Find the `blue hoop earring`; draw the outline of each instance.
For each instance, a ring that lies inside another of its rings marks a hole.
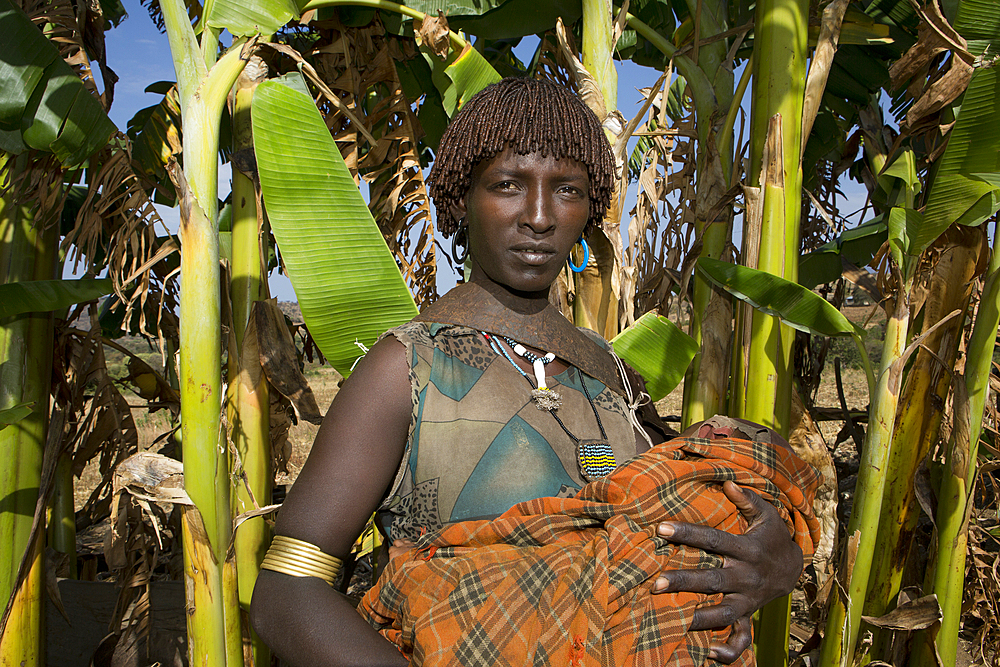
[[[582,236],[579,241],[583,248],[584,256],[582,263],[578,266],[573,264],[571,259],[568,256],[567,260],[570,268],[573,272],[580,273],[584,271],[589,261],[589,247],[584,238]]]

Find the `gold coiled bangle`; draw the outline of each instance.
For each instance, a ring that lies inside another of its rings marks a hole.
[[[276,535],[261,564],[261,568],[297,577],[317,577],[332,587],[343,565],[341,560],[324,552],[312,544],[292,537]]]

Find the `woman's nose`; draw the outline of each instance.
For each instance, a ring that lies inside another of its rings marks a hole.
[[[527,209],[524,216],[525,223],[536,233],[541,233],[546,231],[552,227],[555,223],[552,213],[552,208],[550,199],[543,193],[535,191],[530,193],[527,199],[526,206]]]

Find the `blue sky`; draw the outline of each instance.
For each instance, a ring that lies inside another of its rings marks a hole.
[[[138,0],[123,0],[129,16],[120,26],[106,33],[108,63],[119,77],[110,116],[117,126],[124,131],[130,118],[140,109],[158,103],[161,96],[143,92],[147,86],[158,81],[171,81],[175,79],[167,38],[157,30]],[[619,108],[627,119],[641,109],[642,97],[635,89],[655,83],[658,72],[626,62],[618,63],[619,83]],[[290,282],[275,272],[270,277],[271,294],[284,301],[296,300]],[[864,203],[864,187],[851,181],[845,189],[848,199],[841,208],[846,211],[860,208]],[[165,222],[172,231],[176,231],[179,220],[178,210],[158,207]],[[227,164],[220,168],[220,197],[229,192],[230,171]],[[515,51],[522,60],[529,60],[535,46],[526,39]],[[456,277],[443,275],[439,280],[439,288],[442,293],[454,285]],[[625,211],[630,210],[635,202],[636,185],[632,184],[625,201]],[[627,219],[622,222],[623,229],[627,229]]]

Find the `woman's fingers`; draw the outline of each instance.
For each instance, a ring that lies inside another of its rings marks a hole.
[[[803,562],[801,549],[790,537],[787,526],[775,508],[752,491],[742,489],[730,482],[725,482],[723,492],[737,507],[748,523],[747,531],[741,536],[702,526],[678,522],[665,522],[658,527],[658,534],[673,542],[697,548],[724,557],[724,564],[721,568],[664,571],[653,585],[653,593],[681,591],[708,594],[723,594],[721,601],[716,605],[699,608],[695,613],[692,629],[725,627],[763,607],[766,603],[792,591],[802,570]]]
[[[725,664],[730,664],[736,661],[740,656],[750,645],[752,639],[751,628],[751,619],[748,615],[738,619],[734,624],[726,643],[712,642],[710,646],[709,658]]]
[[[407,539],[396,539],[388,550],[390,560],[391,560],[404,553],[415,546],[415,542]]]

